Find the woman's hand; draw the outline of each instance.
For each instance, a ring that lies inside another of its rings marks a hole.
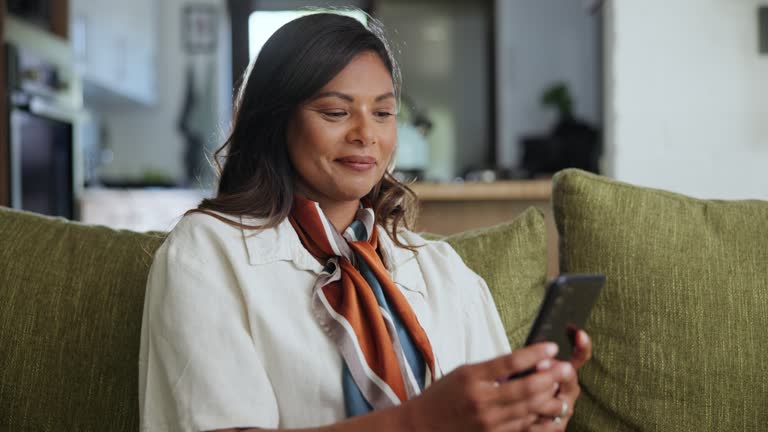
[[[528,431],[532,432],[551,431],[560,431],[565,429],[574,411],[574,406],[580,394],[580,388],[577,375],[573,373],[569,377],[561,380],[559,389],[552,394],[550,400],[539,413],[540,417],[534,424],[529,427]],[[592,350],[591,339],[582,329],[575,332],[575,348],[571,360],[567,362],[555,361],[556,364],[565,365],[570,364],[574,370],[578,370],[591,358]]]
[[[551,418],[560,412],[562,404],[558,402],[556,411],[552,409],[556,391],[560,387],[569,398],[579,395],[571,389],[579,390],[572,363],[554,361],[558,346],[550,343],[539,343],[485,362],[459,367],[426,389],[424,393],[401,406],[409,430],[424,431],[524,431],[532,427],[546,427],[550,425],[535,425],[542,414]],[[507,379],[511,374],[535,368],[535,372],[524,377],[511,380]]]

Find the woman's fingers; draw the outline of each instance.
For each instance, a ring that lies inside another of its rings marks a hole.
[[[567,423],[565,422],[558,424],[551,421],[543,421],[545,422],[536,423],[527,428],[527,432],[553,432],[564,431]]]
[[[512,432],[523,431],[528,430],[538,419],[538,415],[530,414],[525,417],[506,422],[494,430],[494,432]]]
[[[539,412],[551,410],[548,404],[555,395],[557,386],[567,381],[568,377],[576,375],[571,363],[557,361],[554,357],[557,352],[557,345],[552,343],[541,343],[520,349],[510,354],[484,362],[460,367],[438,380],[417,397],[403,404],[404,416],[410,418],[415,427],[427,430],[481,430],[490,431],[525,430],[539,419]],[[509,379],[510,375],[531,369],[532,373],[515,379]]]
[[[534,414],[539,415],[544,414],[549,415],[552,410],[552,403],[558,383],[564,375],[573,375],[572,366],[566,362],[560,362],[547,370],[535,373],[525,377],[503,383],[497,388],[497,393],[494,401],[496,408],[492,419],[497,422],[502,423]]]
[[[496,395],[493,399],[496,404],[492,414],[493,424],[503,425],[496,430],[562,431],[573,413],[574,404],[580,393],[576,370],[584,365],[591,357],[592,347],[589,336],[582,330],[577,330],[574,336],[575,347],[573,355],[569,362],[558,361],[553,358],[557,351],[553,344],[543,343],[524,348],[513,353],[478,365],[482,367],[483,377],[499,385],[494,387]],[[528,370],[535,373],[504,382],[503,377]],[[551,421],[559,417],[560,422]]]
[[[573,404],[574,402],[571,398],[563,396],[551,397],[546,401],[542,403],[537,407],[536,414],[545,419],[552,419],[556,417],[560,417],[564,420],[570,418],[573,414]],[[565,414],[563,412],[565,407]]]
[[[523,430],[538,419],[538,415],[529,410],[525,401],[519,401],[514,403],[505,405],[495,405],[485,418],[487,424],[500,426],[504,425],[505,427],[511,424],[518,425],[518,429],[513,430]]]
[[[489,430],[526,430],[534,426],[541,430],[557,430],[558,426],[547,420],[558,416],[562,410],[562,402],[554,397],[559,390],[562,397],[568,402],[570,415],[572,404],[579,391],[574,365],[570,362],[560,362],[553,357],[557,354],[557,345],[552,343],[539,343],[518,350],[512,353],[481,363],[465,366],[451,374],[458,385],[456,389],[465,393],[466,402],[461,404],[468,408],[467,415],[471,421]],[[587,339],[577,334],[576,339],[581,343],[576,351],[582,354],[592,351]],[[508,379],[509,375],[531,370],[530,374],[514,379]]]
[[[579,397],[581,390],[576,371],[570,362],[559,362],[559,365],[566,366],[573,372],[566,375],[561,376],[559,391],[556,393],[559,395],[574,401]]]
[[[532,414],[536,414],[536,407],[544,403],[553,397],[550,390],[544,390],[544,391],[526,396],[519,395],[511,393],[503,398],[496,398],[494,406],[495,406],[493,420],[499,423],[504,423],[525,417]]]
[[[591,357],[592,353],[592,345],[591,340],[587,333],[583,330],[579,329],[576,333],[575,338],[575,347],[570,361],[573,366],[577,369],[581,368]]]
[[[559,362],[552,368],[554,377],[559,385],[559,392],[553,387],[547,398],[539,402],[532,403],[531,407],[531,411],[537,414],[539,418],[535,424],[531,426],[528,430],[533,432],[550,431],[563,431],[574,411],[574,406],[580,392],[576,372],[572,365],[568,362]],[[561,419],[559,423],[552,420],[559,417]]]
[[[474,365],[479,371],[479,377],[493,382],[505,381],[510,375],[535,368],[537,364],[543,361],[552,359],[557,353],[557,344],[546,342],[536,344],[522,348],[506,355],[498,357],[488,361]]]
[[[505,382],[498,387],[498,392],[497,403],[506,404],[522,400],[531,400],[537,396],[542,395],[550,397],[554,396],[554,390],[555,386],[560,380],[563,374],[562,370],[567,363],[562,363],[556,367],[548,370],[532,374],[525,377]],[[570,364],[566,367],[570,368]]]

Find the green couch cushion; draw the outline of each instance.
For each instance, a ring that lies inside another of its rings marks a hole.
[[[547,267],[546,238],[545,222],[541,210],[530,208],[513,220],[493,227],[474,230],[447,237],[445,240],[452,245],[468,266],[481,276],[488,284],[507,333],[512,348],[522,346],[542,299]]]
[[[765,365],[768,354],[768,244],[768,201],[704,201],[662,191],[632,186],[575,170],[567,170],[555,176],[553,202],[560,239],[562,272],[601,272],[607,274],[607,283],[586,326],[594,341],[594,358],[580,374],[583,392],[570,430],[705,431],[764,431],[768,422],[768,376]]]
[[[141,319],[147,272],[155,249],[162,242],[162,238],[63,221],[0,207],[0,348],[0,430],[17,431],[138,431],[138,362]]]
[[[138,361],[141,321],[146,280],[154,252],[163,240],[163,235],[149,235],[80,224],[0,207],[0,378],[0,430],[27,431],[138,431]],[[513,221],[495,227],[459,234],[447,238],[466,262],[488,282],[513,346],[521,344],[541,299],[546,269],[545,232],[541,211],[530,209]]]

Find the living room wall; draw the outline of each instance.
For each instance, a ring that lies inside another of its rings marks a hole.
[[[184,160],[185,144],[183,136],[178,127],[185,99],[189,69],[195,72],[194,84],[197,100],[207,108],[201,112],[196,111],[193,121],[204,124],[206,130],[204,142],[207,151],[211,152],[220,146],[231,116],[232,87],[230,65],[229,24],[225,6],[220,0],[168,0],[157,3],[157,102],[151,107],[126,107],[101,109],[94,107],[107,129],[108,145],[114,153],[114,160],[102,168],[102,175],[114,179],[127,179],[140,180],[145,173],[150,171],[180,182],[184,177]],[[215,7],[218,19],[215,47],[210,53],[189,54],[184,51],[184,31],[182,27],[184,7],[191,4]],[[211,178],[196,179],[190,186],[210,187]]]
[[[768,6],[766,0],[680,0],[672,2],[664,0],[648,0],[637,2],[612,0],[605,3],[606,150],[605,165],[607,173],[621,180],[675,191],[699,197],[732,199],[749,198],[768,199],[768,55],[758,53],[758,6]]]
[[[544,89],[557,82],[566,83],[574,100],[574,114],[579,118],[601,128],[601,97],[599,35],[599,17],[587,7],[587,2],[554,0],[521,1],[496,0],[496,68],[497,84],[496,115],[498,128],[497,149],[500,166],[517,166],[522,156],[519,143],[523,136],[549,133],[556,120],[556,114],[553,110],[545,108],[540,101]]]

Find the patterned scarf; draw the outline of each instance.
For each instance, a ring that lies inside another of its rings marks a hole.
[[[418,394],[431,383],[435,373],[435,361],[429,340],[407,301],[391,278],[377,252],[378,244],[373,209],[367,204],[359,210],[354,221],[342,234],[338,233],[320,208],[318,203],[296,196],[289,219],[305,248],[326,265],[314,285],[312,309],[320,325],[339,348],[345,363],[342,374],[345,403],[348,417],[396,405]]]

